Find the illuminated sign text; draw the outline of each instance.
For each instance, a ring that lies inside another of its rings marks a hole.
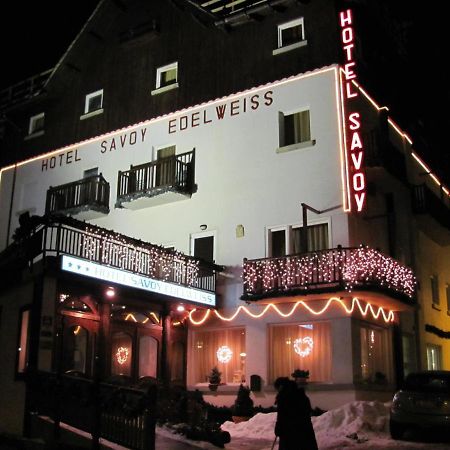
[[[345,62],[342,69],[343,77],[343,97],[345,101],[346,107],[344,112],[345,116],[345,148],[346,184],[349,191],[349,203],[345,209],[349,211],[356,209],[360,213],[364,207],[366,199],[366,178],[364,170],[364,152],[363,141],[361,133],[361,117],[360,112],[352,110],[353,104],[353,99],[360,94],[354,83],[356,79],[354,51],[355,49],[352,11],[348,9],[340,13],[341,38],[344,54]]]
[[[211,306],[215,306],[216,302],[215,294],[191,288],[146,277],[99,264],[89,261],[64,255],[62,258],[62,269],[69,272],[130,287],[144,290],[164,295]]]

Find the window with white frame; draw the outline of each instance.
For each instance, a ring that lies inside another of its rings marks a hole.
[[[313,144],[311,137],[310,109],[306,109],[304,110],[293,113],[286,114],[282,112],[279,113],[279,148],[286,147],[298,144]]]
[[[278,25],[277,49],[273,50],[273,55],[274,55],[295,49],[307,45],[307,41],[305,38],[304,17],[298,18],[282,24]]]
[[[361,377],[363,381],[384,383],[390,380],[392,368],[392,363],[389,359],[389,355],[391,354],[388,330],[370,325],[361,326],[360,333],[361,355]]]
[[[224,329],[209,331],[194,331],[192,339],[192,346],[191,350],[193,359],[193,383],[203,383],[208,382],[208,377],[212,368],[216,366],[221,373],[221,383],[238,383],[245,382],[245,360],[246,356],[245,343],[245,328],[224,328]]]
[[[30,118],[28,134],[31,135],[44,132],[45,114],[44,112],[35,115]]]
[[[278,46],[279,48],[288,46],[301,41],[305,41],[304,24],[304,18],[298,18],[283,24],[278,25]]]
[[[84,114],[87,114],[98,111],[101,111],[103,107],[103,89],[96,91],[86,95],[85,102]]]
[[[430,277],[431,294],[432,300],[432,304],[436,306],[439,306],[440,302],[439,291],[439,280],[438,275],[435,274]]]
[[[426,345],[427,355],[427,369],[430,370],[440,370],[441,368],[441,363],[442,359],[441,354],[442,351],[441,346],[436,345],[432,344],[428,344]]]
[[[178,86],[178,61],[170,64],[157,68],[156,81],[156,90],[161,90],[166,89],[173,88]]]
[[[308,252],[324,250],[329,248],[330,239],[328,223],[319,223],[307,226],[306,247],[302,242],[303,227],[299,225],[291,225],[279,227],[273,227],[268,230],[268,257],[280,257],[292,254],[304,253]]]

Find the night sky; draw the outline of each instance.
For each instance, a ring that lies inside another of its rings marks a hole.
[[[364,85],[378,101],[390,108],[391,116],[412,135],[418,153],[425,157],[439,176],[450,185],[450,152],[446,133],[450,128],[450,115],[448,106],[450,102],[450,70],[443,67],[443,63],[448,58],[447,45],[450,40],[446,32],[446,16],[436,8],[425,8],[423,4],[398,0],[393,3],[379,0],[390,8],[398,24],[395,31],[400,38],[403,55],[392,62],[384,60],[385,55],[379,54],[380,64],[371,72],[377,71],[373,85]],[[58,2],[26,2],[22,0],[2,5],[0,11],[0,47],[1,55],[0,88],[5,88],[17,82],[51,68],[57,63],[97,5],[99,0],[66,0]],[[381,35],[375,30],[371,30],[371,35],[377,40]]]

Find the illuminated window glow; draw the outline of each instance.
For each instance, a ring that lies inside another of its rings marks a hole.
[[[117,362],[121,365],[125,364],[128,359],[129,353],[129,349],[126,347],[120,347],[117,349],[116,356]]]

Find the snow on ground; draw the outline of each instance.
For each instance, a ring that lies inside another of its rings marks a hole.
[[[450,450],[450,444],[414,442],[408,441],[395,441],[391,439],[388,431],[389,413],[389,404],[374,401],[374,402],[357,401],[346,404],[339,408],[332,410],[312,419],[318,445],[320,450],[338,450],[357,448],[363,450],[382,449],[386,450],[391,449],[418,450],[422,449],[445,450]],[[222,425],[222,430],[230,432],[232,442],[226,446],[227,449],[242,448],[258,450],[270,450],[274,437],[274,427],[277,413],[261,414],[256,415],[248,421],[237,424],[226,422]],[[253,441],[253,448],[249,441]],[[254,440],[260,440],[259,444]]]
[[[409,440],[395,441],[390,438],[388,427],[389,417],[389,403],[356,401],[344,405],[312,419],[319,450],[426,450],[450,450],[450,443],[420,442],[413,436],[406,436]],[[274,432],[276,413],[263,414],[259,413],[246,422],[235,424],[231,422],[226,422],[221,426],[222,430],[230,432],[231,442],[225,445],[226,450],[271,450],[275,436]],[[209,443],[189,440],[182,436],[164,427],[157,427],[157,434],[186,443],[186,448],[196,447],[209,450],[213,450],[218,448]],[[274,450],[278,450],[278,445],[275,445]]]

